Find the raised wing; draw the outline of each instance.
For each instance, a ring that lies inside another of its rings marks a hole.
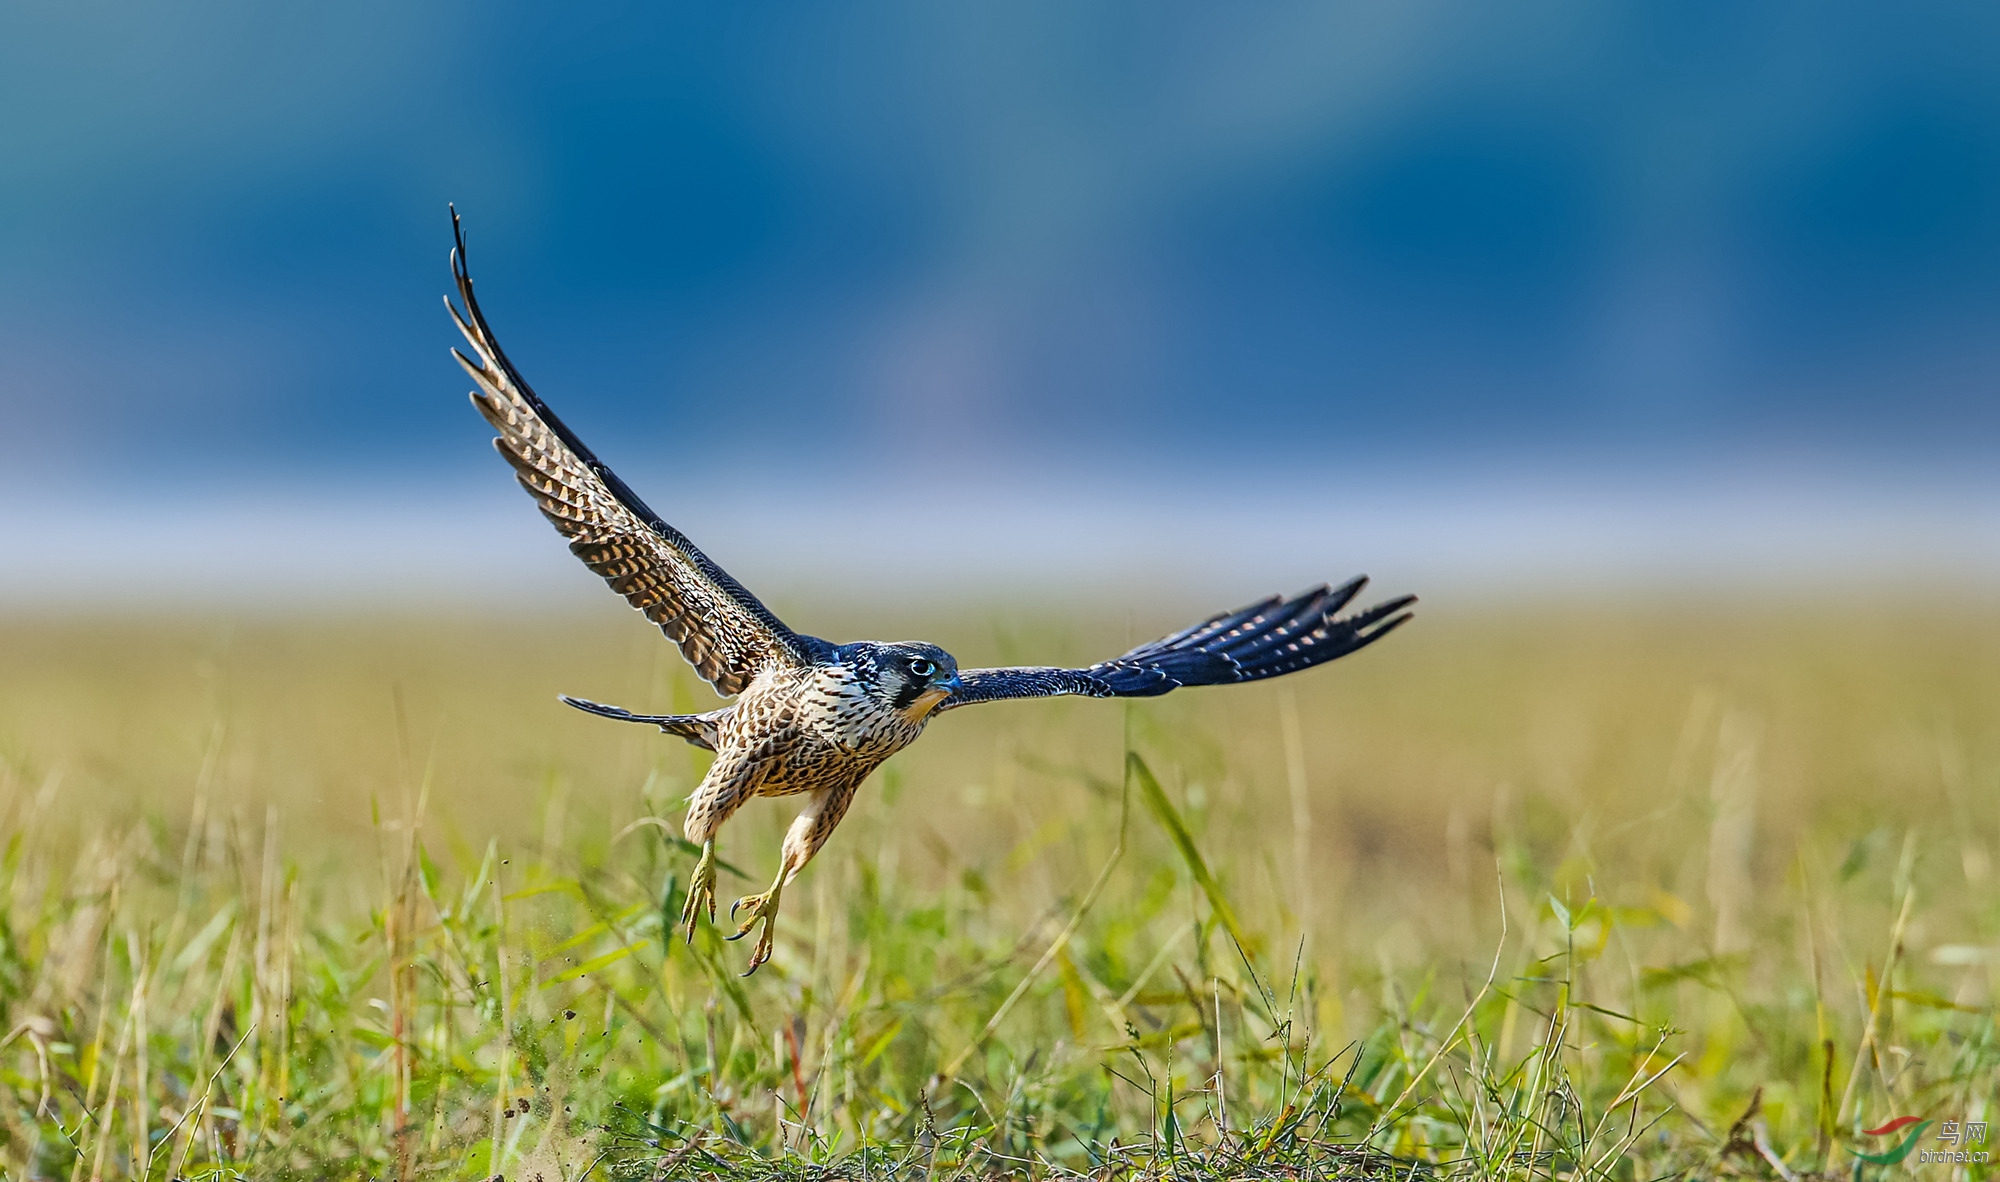
[[[1121,656],[1083,669],[1036,667],[961,670],[962,686],[938,707],[940,711],[987,701],[1075,694],[1096,697],[1153,697],[1184,686],[1226,684],[1270,678],[1315,666],[1364,648],[1413,617],[1406,609],[1416,598],[1406,595],[1343,618],[1336,616],[1368,582],[1359,576],[1335,589],[1324,585],[1290,599],[1276,595],[1233,612],[1222,613],[1182,631],[1138,647]]]
[[[477,409],[498,432],[495,448],[515,467],[519,481],[580,559],[672,639],[695,670],[722,694],[739,694],[761,670],[775,663],[809,663],[812,642],[789,629],[764,605],[681,534],[654,514],[536,395],[500,349],[474,298],[460,222],[454,209],[453,271],[464,314],[447,298],[446,305],[477,359],[452,352],[480,388],[470,395]]]

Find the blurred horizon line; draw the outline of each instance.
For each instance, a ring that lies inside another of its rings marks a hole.
[[[1019,595],[1225,604],[1368,572],[1382,591],[1502,599],[1743,593],[1970,591],[1982,597],[2000,588],[2000,475],[1962,470],[1536,469],[1401,465],[1392,470],[1120,490],[1105,482],[1057,481],[1009,470],[982,487],[911,482],[845,485],[838,498],[803,475],[720,492],[712,481],[637,471],[628,476],[656,510],[766,600],[842,600],[905,603],[944,597],[971,605]],[[0,517],[0,610],[254,608],[294,611],[407,606],[543,607],[610,600],[499,469],[482,478],[416,479],[189,489],[108,488],[41,499],[37,511]]]

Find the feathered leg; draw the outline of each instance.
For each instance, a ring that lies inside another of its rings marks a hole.
[[[814,791],[808,804],[789,828],[782,849],[781,865],[776,878],[768,892],[739,899],[731,908],[732,921],[740,909],[747,909],[749,914],[731,940],[741,939],[761,923],[760,937],[744,976],[748,976],[771,958],[773,947],[773,931],[783,888],[799,874],[807,863],[824,844],[847,810],[859,786],[859,779],[845,784]]]
[[[686,940],[691,944],[698,915],[705,910],[712,924],[715,918],[715,836],[724,822],[753,795],[769,765],[753,751],[737,750],[719,755],[695,791],[684,828],[687,839],[702,846],[702,853],[692,874],[682,916]]]

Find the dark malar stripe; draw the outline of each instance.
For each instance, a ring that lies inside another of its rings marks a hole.
[[[914,705],[915,701],[929,687],[923,683],[907,679],[893,700],[893,706],[898,710],[906,710]]]

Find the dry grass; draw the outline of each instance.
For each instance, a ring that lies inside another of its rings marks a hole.
[[[1542,611],[1455,619],[1445,610],[1337,668],[1254,688],[1186,693],[1132,707],[1080,701],[995,706],[950,716],[878,778],[786,903],[775,962],[744,982],[741,945],[666,939],[687,854],[662,831],[702,767],[692,748],[556,707],[557,690],[648,708],[706,700],[665,646],[622,613],[566,621],[17,622],[0,629],[0,803],[7,901],[0,939],[0,1161],[9,1176],[595,1176],[1078,1173],[1189,1178],[1433,1172],[1495,1178],[1847,1173],[1862,1129],[1898,1113],[1987,1120],[2000,1079],[1993,1006],[2000,967],[2000,633],[1991,610],[1964,604],[1930,610]],[[1117,647],[1129,625],[1054,627],[1021,610],[904,625],[975,661],[1088,657]],[[760,801],[724,832],[723,856],[761,886],[791,808]],[[879,634],[864,618],[825,626],[836,635]]]

